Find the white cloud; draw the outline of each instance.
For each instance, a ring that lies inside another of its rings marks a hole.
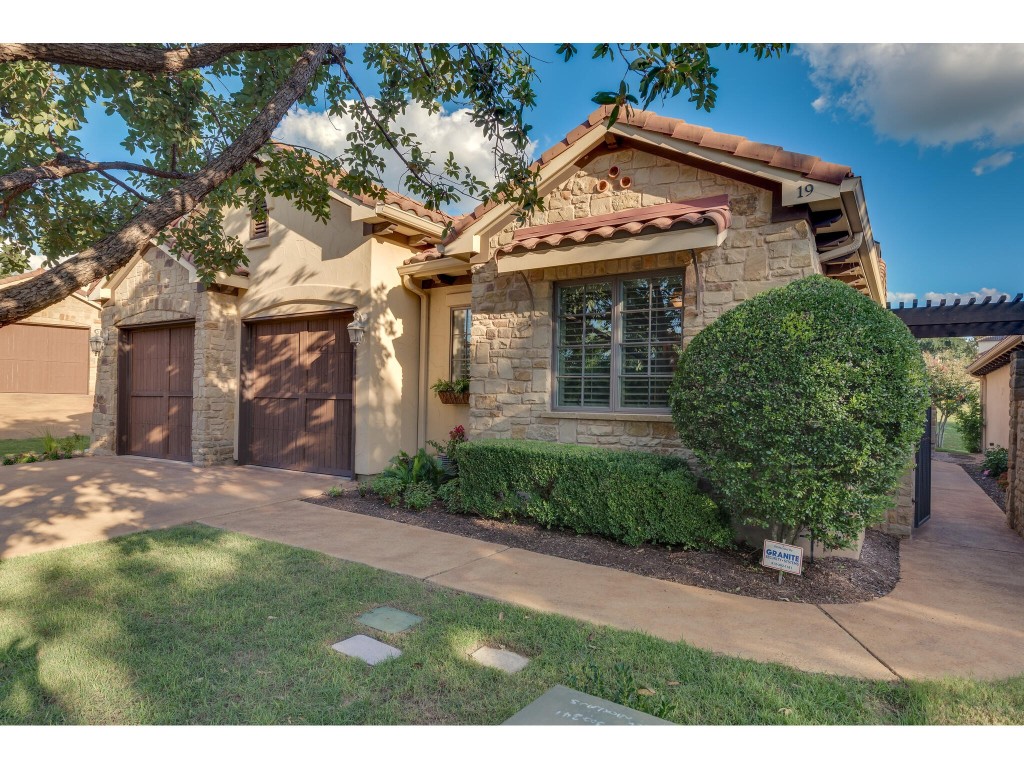
[[[453,152],[458,162],[469,167],[475,175],[489,183],[496,181],[492,145],[478,128],[472,124],[468,110],[432,114],[418,105],[412,103],[396,121],[396,126],[415,134],[422,143],[425,151],[434,151],[437,165],[442,165],[449,151]],[[349,118],[332,117],[326,113],[297,108],[286,114],[274,137],[288,143],[309,146],[331,156],[340,156],[348,144],[347,135],[353,126]],[[402,182],[405,168],[393,153],[382,153],[387,166],[382,179],[387,188],[404,193]],[[461,204],[452,207],[451,213],[461,213],[472,209],[478,201],[465,198]],[[536,144],[532,142],[527,152],[532,155],[536,148]]]
[[[944,299],[949,303],[959,298],[963,304],[973,298],[979,301],[990,295],[993,301],[1004,295],[1008,297],[1011,295],[997,289],[984,287],[977,291],[940,293],[936,292],[927,292],[919,299],[922,304],[927,301],[932,301],[934,305]],[[919,298],[917,293],[911,292],[897,292],[889,291],[886,299],[893,304],[900,302],[909,303]]]
[[[1014,160],[1015,154],[1011,151],[1004,150],[993,154],[978,161],[972,169],[972,173],[979,176],[993,171],[1003,167],[1009,164]]]
[[[817,44],[803,46],[798,50],[811,66],[811,78],[821,93],[812,105],[818,112],[835,107],[869,121],[879,135],[903,141],[912,141],[924,147],[950,146],[964,142],[993,147],[1010,147],[1024,142],[1024,44]]]

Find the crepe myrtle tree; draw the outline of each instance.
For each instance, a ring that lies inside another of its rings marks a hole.
[[[896,316],[848,286],[822,276],[811,276],[763,293],[728,311],[696,336],[681,355],[669,399],[681,440],[695,452],[718,500],[739,522],[765,527],[776,540],[793,542],[802,534],[809,534],[828,548],[844,547],[868,525],[881,519],[920,439],[928,398],[928,382],[920,350],[907,328]]]
[[[362,47],[362,68],[356,68],[342,44],[0,44],[0,274],[24,271],[32,252],[45,256],[46,272],[0,291],[0,326],[12,323],[119,269],[151,241],[163,242],[174,254],[191,253],[202,281],[246,263],[244,248],[222,227],[226,211],[246,207],[259,217],[265,196],[281,197],[323,221],[329,216],[329,188],[384,199],[382,176],[387,155],[398,156],[403,166],[403,189],[436,210],[465,198],[513,203],[523,216],[543,205],[537,193],[537,170],[531,163],[526,111],[536,105],[534,56],[523,47],[494,44],[372,44]],[[593,101],[612,106],[609,124],[624,110],[685,92],[698,108],[709,110],[716,104],[716,69],[710,61],[715,45],[683,44],[598,44],[592,56],[620,61],[624,72],[615,90],[597,92]],[[435,113],[444,108],[468,108],[471,119],[492,144],[496,182],[485,183],[452,154],[440,157],[423,146],[417,136],[396,125],[396,118],[413,103]],[[346,117],[352,126],[344,153],[333,157],[305,147],[285,147],[270,140],[275,128],[293,105],[313,107],[324,102],[330,115]],[[87,120],[95,114],[101,104],[114,130],[121,130],[126,157],[93,157],[81,137]],[[738,49],[761,59],[783,54],[788,44],[739,44]],[[566,61],[580,54],[577,47],[565,43],[554,50]]]

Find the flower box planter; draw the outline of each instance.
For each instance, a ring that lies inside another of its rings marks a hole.
[[[443,392],[437,392],[437,396],[443,404],[454,405],[464,405],[469,403],[469,393],[467,392],[460,393],[441,391]]]

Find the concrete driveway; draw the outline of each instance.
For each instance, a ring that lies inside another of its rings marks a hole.
[[[88,436],[91,428],[93,401],[93,395],[32,394],[16,393],[3,393],[0,397],[0,439],[14,439],[38,437],[48,430],[56,437],[64,437],[74,432]]]
[[[186,463],[130,457],[86,457],[77,459],[0,467],[0,559],[105,539],[148,529],[167,527],[200,519],[213,520],[221,515],[319,494],[339,480],[334,477],[251,467],[198,468]]]

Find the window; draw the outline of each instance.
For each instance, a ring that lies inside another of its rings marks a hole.
[[[267,238],[269,234],[269,227],[268,206],[265,198],[260,206],[258,206],[258,210],[255,209],[250,212],[251,217],[250,226],[250,240]],[[256,219],[259,215],[263,216],[261,220]]]
[[[555,408],[624,411],[668,408],[668,392],[682,340],[683,276],[678,274],[603,280],[559,285],[557,289],[555,360]]]
[[[450,379],[453,380],[470,377],[470,347],[472,320],[470,307],[460,307],[451,309],[451,338],[450,342],[451,358]]]

